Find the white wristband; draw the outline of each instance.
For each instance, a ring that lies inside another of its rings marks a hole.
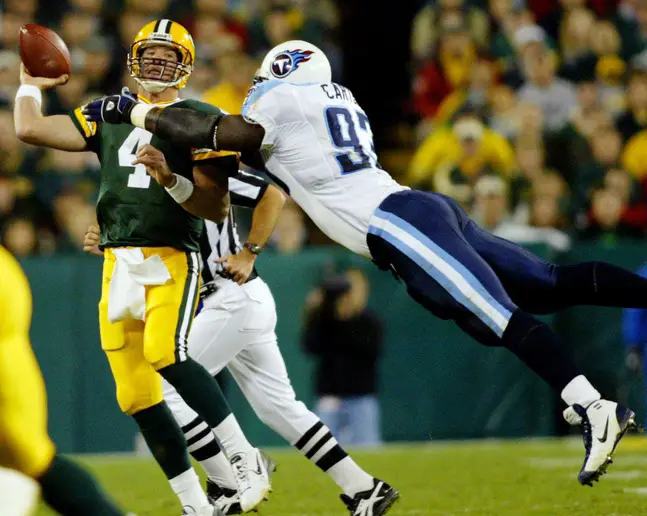
[[[145,129],[145,119],[148,112],[156,106],[148,104],[139,103],[131,110],[131,121],[132,125]]]
[[[194,186],[192,182],[188,179],[180,175],[174,174],[176,178],[176,184],[170,188],[165,188],[169,194],[177,203],[182,204],[188,200],[191,196],[194,190]]]
[[[42,92],[37,86],[33,85],[21,85],[18,90],[16,94],[16,100],[23,97],[30,97],[34,99],[39,105],[42,105]]]

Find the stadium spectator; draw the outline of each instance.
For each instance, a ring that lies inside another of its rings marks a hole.
[[[435,116],[440,105],[446,96],[455,90],[464,87],[468,84],[471,74],[471,68],[477,59],[476,49],[465,26],[462,13],[458,12],[445,13],[439,21],[440,27],[440,41],[434,59],[419,70],[414,80],[413,87],[414,94],[413,99],[415,113],[422,118],[429,118]]]
[[[597,21],[590,34],[591,47],[596,57],[595,71],[597,80],[600,86],[601,102],[609,114],[616,119],[626,107],[626,95],[624,81],[627,69],[627,63],[621,58],[621,42],[619,34],[615,26],[610,21]]]
[[[87,41],[82,48],[84,59],[82,70],[87,79],[87,89],[104,92],[115,90],[115,83],[118,83],[121,72],[119,69],[113,66],[112,47],[110,40],[102,36],[94,36]]]
[[[621,161],[624,169],[631,173],[636,180],[643,182],[647,176],[647,129],[637,133],[629,140],[624,148]]]
[[[32,177],[37,168],[38,158],[38,153],[21,144],[14,134],[12,113],[7,102],[0,101],[0,170],[9,175],[15,176]]]
[[[489,35],[490,27],[488,17],[481,9],[474,5],[466,5],[465,0],[441,0],[437,2],[432,0],[427,0],[425,4],[416,15],[413,21],[411,40],[411,48],[413,56],[417,61],[422,62],[432,58],[439,39],[439,20],[445,12],[463,11],[465,15],[466,25],[477,47],[485,49],[489,42]]]
[[[140,29],[151,20],[151,17],[134,10],[129,9],[119,15],[118,20],[118,30],[120,47],[122,51],[119,55],[120,59],[122,62],[122,67],[125,66],[125,51],[129,48]]]
[[[623,221],[622,216],[627,207],[627,205],[619,195],[609,188],[603,187],[593,192],[591,199],[591,209],[587,225],[580,235],[581,239],[602,241],[607,245],[613,245],[619,237],[628,238],[639,238],[644,235],[644,231],[637,227]]]
[[[298,38],[299,30],[303,22],[302,13],[288,2],[270,2],[268,9],[260,16],[251,22],[250,27],[251,47],[252,55],[262,58],[270,49],[284,41]]]
[[[27,257],[37,253],[37,238],[36,229],[33,222],[29,218],[23,217],[13,217],[6,222],[3,227],[1,242],[3,246],[7,248],[11,253],[18,257]]]
[[[256,63],[246,55],[242,53],[230,53],[222,56],[216,61],[219,79],[217,84],[205,92],[203,99],[206,102],[218,106],[222,109],[232,114],[240,114],[244,100],[252,84],[252,81],[256,67]]]
[[[622,33],[623,41],[623,51],[626,59],[641,61],[644,57],[644,54],[647,49],[647,5],[643,2],[637,2],[634,4],[635,20],[624,25]]]
[[[97,197],[100,178],[96,156],[91,153],[71,153],[53,149],[49,149],[41,163],[41,168],[35,180],[35,194],[39,201],[46,205],[51,205],[59,192],[76,191],[89,201],[94,201]]]
[[[17,52],[9,50],[0,50],[0,99],[8,99],[14,97],[19,85],[20,58]]]
[[[476,222],[496,236],[521,244],[543,243],[558,251],[567,251],[571,244],[571,238],[565,233],[552,227],[535,227],[522,223],[516,222],[509,212],[509,194],[507,184],[502,178],[495,176],[485,176],[476,183],[474,190],[475,194],[474,208],[472,214]],[[538,203],[534,203],[541,208]]]
[[[490,105],[491,109],[489,121],[489,126],[494,130],[511,141],[515,136],[518,129],[518,113],[519,111],[514,90],[507,85],[503,84],[497,84],[492,87],[490,95]]]
[[[69,3],[72,9],[83,11],[90,13],[95,16],[101,16],[104,6],[104,0],[69,0]]]
[[[562,230],[568,230],[570,225],[567,214],[567,209],[569,198],[568,186],[564,180],[558,173],[552,171],[548,171],[533,182],[531,193],[530,220],[530,225],[537,228],[552,228]]]
[[[449,122],[458,112],[465,111],[470,111],[478,113],[483,118],[487,117],[491,111],[491,102],[492,90],[495,79],[495,71],[492,63],[485,59],[481,59],[472,66],[469,83],[465,88],[457,89],[446,97],[442,102],[434,119],[434,126],[438,127]]]
[[[647,73],[637,70],[632,72],[627,85],[627,99],[628,105],[626,111],[619,116],[616,122],[616,127],[622,136],[625,143],[629,141],[633,136],[647,127]]]
[[[209,60],[217,63],[217,59],[222,55],[226,53],[241,51],[247,45],[247,33],[245,28],[238,22],[227,17],[211,15],[201,15],[197,17],[195,25],[195,36],[196,50],[197,54],[200,59]]]
[[[555,132],[564,128],[568,123],[571,112],[577,104],[576,90],[570,82],[555,76],[556,65],[554,56],[547,51],[543,51],[539,56],[528,55],[524,59],[524,66],[527,73],[528,80],[521,88],[518,95],[521,102],[539,105],[543,113],[544,129],[549,132]]]
[[[525,7],[523,1],[512,0],[511,5],[505,0],[495,0],[492,5],[507,7],[501,11],[502,20],[499,24],[499,31],[493,35],[490,52],[496,60],[498,69],[500,70],[503,82],[514,88],[519,87],[523,82],[522,57],[527,54],[533,54],[542,50],[547,46],[552,47],[552,42],[548,41],[542,29],[534,25],[533,15]]]
[[[126,0],[125,3],[127,7],[151,17],[158,17],[163,16],[168,12],[170,4],[170,0]]]
[[[12,13],[29,18],[35,18],[39,6],[38,4],[38,0],[5,0],[4,5],[4,10],[9,13]]]
[[[32,16],[21,14],[17,14],[13,12],[4,12],[0,18],[0,40],[2,44],[2,48],[12,50],[17,50],[19,41],[20,31],[20,27],[25,24],[35,22]]]
[[[576,7],[565,14],[560,24],[559,33],[559,44],[562,63],[560,75],[569,80],[574,82],[583,77],[595,77],[596,58],[590,46],[591,40],[591,35],[596,19],[592,12],[582,7]]]
[[[70,48],[78,47],[82,46],[98,35],[100,27],[100,19],[88,12],[79,10],[72,10],[65,13],[62,18],[60,34],[63,39]]]
[[[458,117],[452,127],[438,129],[427,138],[417,151],[411,162],[407,179],[407,184],[429,189],[433,189],[450,195],[455,185],[464,192],[463,184],[473,182],[483,173],[488,172],[509,175],[515,169],[514,154],[511,146],[504,137],[486,127],[474,114],[466,113]],[[470,201],[471,193],[461,197],[460,202]]]
[[[380,409],[377,395],[378,373],[378,363],[381,352],[383,336],[382,324],[377,316],[367,309],[369,286],[366,276],[358,269],[350,269],[343,275],[333,277],[309,295],[306,305],[307,312],[303,340],[304,350],[317,358],[316,376],[317,414],[344,446],[375,446],[381,444],[380,425]]]
[[[594,132],[590,139],[591,161],[584,165],[581,170],[580,180],[586,182],[591,180],[586,178],[593,178],[598,179],[602,177],[607,169],[617,167],[619,163],[622,146],[622,142],[620,134],[613,129],[601,128]]]

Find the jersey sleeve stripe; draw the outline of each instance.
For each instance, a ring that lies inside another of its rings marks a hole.
[[[232,151],[218,151],[206,149],[197,149],[193,151],[193,161],[202,161],[217,158],[229,156],[237,156],[237,153]]]
[[[80,107],[74,110],[74,114],[76,119],[78,123],[79,128],[83,131],[85,138],[89,138],[97,133],[96,132],[97,126],[95,122],[88,122],[83,115]]]
[[[242,110],[242,116],[247,117],[250,107],[256,102],[264,95],[273,89],[281,85],[282,82],[274,80],[270,80],[268,81],[262,82],[252,87],[243,105]]]
[[[254,185],[249,183],[243,182],[235,178],[231,177],[229,180],[229,191],[254,200],[258,199],[261,190],[261,186]]]

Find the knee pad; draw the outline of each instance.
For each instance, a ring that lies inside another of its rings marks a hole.
[[[131,416],[143,410],[151,407],[159,403],[163,400],[162,388],[156,389],[148,384],[148,382],[137,384],[137,381],[130,384],[117,385],[117,399],[120,409],[126,414]]]

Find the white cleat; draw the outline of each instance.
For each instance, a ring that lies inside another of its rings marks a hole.
[[[605,400],[598,400],[585,409],[579,405],[574,405],[566,409],[563,414],[566,421],[573,425],[581,424],[586,456],[578,477],[579,482],[583,485],[593,486],[593,482],[599,481],[600,476],[606,473],[607,468],[612,462],[612,457],[619,442],[629,428],[635,428],[635,413],[629,409],[620,407],[617,403]]]
[[[271,489],[267,462],[258,449],[254,449],[250,454],[240,453],[231,457],[230,461],[238,487],[238,492],[240,499],[240,506],[242,511],[246,513],[252,511],[265,500]]]

